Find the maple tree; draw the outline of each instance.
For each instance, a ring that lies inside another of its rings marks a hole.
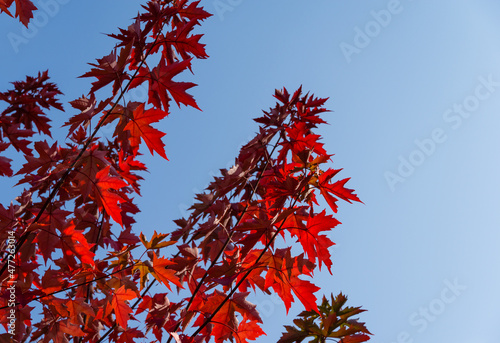
[[[364,324],[349,318],[361,312],[360,308],[345,307],[347,298],[341,294],[318,305],[315,293],[320,289],[310,281],[315,269],[325,267],[331,272],[332,263],[329,249],[334,244],[326,234],[341,222],[325,210],[318,210],[320,195],[335,214],[338,210],[337,200],[360,201],[353,191],[345,187],[347,179],[334,179],[341,170],[328,167],[331,158],[314,129],[325,121],[321,118],[326,100],[298,91],[290,93],[284,88],[275,92],[276,104],[255,121],[260,125],[257,135],[241,148],[232,168],[221,170],[203,193],[199,193],[188,217],[175,220],[176,230],[150,236],[132,231],[139,209],[132,199],[134,194],[140,195],[141,174],[148,169],[139,159],[145,145],[149,151],[167,159],[162,132],[152,125],[170,114],[171,101],[199,109],[194,99],[187,91],[196,84],[172,80],[191,67],[192,58],[208,58],[199,35],[192,30],[210,16],[197,1],[150,0],[128,28],[110,36],[118,41],[110,54],[96,60],[90,71],[81,76],[94,79],[88,94],[68,103],[77,112],[65,122],[67,140],[62,144],[51,140],[49,109],[65,110],[57,98],[63,93],[50,80],[47,71],[13,84],[13,89],[0,93],[0,100],[7,106],[0,114],[0,153],[10,148],[22,153],[26,161],[15,174],[9,158],[0,155],[0,177],[19,177],[18,185],[26,187],[10,206],[0,205],[0,238],[2,245],[0,312],[3,326],[8,332],[0,337],[16,341],[63,342],[137,342],[143,339],[182,342],[236,341],[244,343],[264,335],[258,308],[246,299],[251,292],[276,293],[283,301],[287,312],[297,299],[305,309],[294,322],[298,327],[288,327],[279,342],[300,342],[308,337],[314,342],[325,342],[327,338],[336,338],[345,343],[363,342],[370,338]],[[28,0],[0,0],[0,10],[12,16],[11,6],[15,6],[15,16],[26,26],[36,7]],[[127,91],[144,84],[148,87],[148,103],[126,101]],[[98,136],[103,125],[114,128],[111,139]],[[285,241],[286,237],[294,239],[303,252],[298,254]],[[165,293],[150,293],[155,282],[165,287]],[[96,91],[107,90],[108,97],[98,101]],[[146,332],[133,323],[143,318]]]

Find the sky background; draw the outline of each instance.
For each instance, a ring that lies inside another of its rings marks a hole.
[[[210,59],[194,62],[194,74],[176,78],[196,82],[199,86],[191,90],[203,112],[174,106],[170,117],[156,127],[168,133],[164,140],[169,161],[145,157],[150,171],[142,187],[143,199],[136,199],[142,211],[137,217],[136,232],[169,231],[175,226],[170,221],[185,215],[195,193],[203,189],[220,168],[230,167],[241,145],[251,138],[258,127],[252,120],[274,104],[273,90],[285,86],[292,92],[300,85],[320,97],[329,97],[326,120],[331,124],[320,128],[328,153],[335,153],[331,167],[344,168],[339,177],[351,177],[349,184],[365,204],[341,204],[337,218],[343,223],[332,232],[334,264],[333,275],[317,273],[314,280],[322,289],[318,295],[343,292],[349,296],[348,304],[369,310],[360,316],[374,335],[372,343],[419,342],[498,343],[500,339],[499,312],[500,256],[500,134],[500,2],[487,0],[469,0],[297,1],[201,0],[207,10],[215,15],[200,28]],[[38,14],[28,32],[18,23],[2,14],[0,21],[0,90],[8,89],[9,83],[45,69],[64,93],[64,103],[87,93],[90,80],[75,78],[89,70],[88,63],[109,53],[114,41],[100,33],[116,33],[118,27],[127,27],[139,9],[139,2],[118,0],[65,0],[53,14]],[[252,299],[259,306],[267,335],[258,342],[275,342],[281,334],[283,324],[289,324],[302,305],[294,306],[286,318],[284,308],[266,296],[258,295]],[[11,189],[9,180],[1,180],[1,202],[7,204],[21,189]],[[52,113],[55,124],[62,124],[74,111]],[[28,38],[19,45],[11,45],[8,34]],[[137,90],[135,100],[145,100],[145,93]],[[463,109],[463,119],[457,111],[460,105]]]

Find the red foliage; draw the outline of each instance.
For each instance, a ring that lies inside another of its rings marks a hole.
[[[0,0],[0,11],[7,13],[9,16],[13,16],[9,9],[15,3],[15,17],[17,17],[21,23],[27,27],[30,20],[33,16],[33,11],[37,9],[31,0]]]
[[[57,99],[61,93],[45,72],[14,84],[14,89],[0,93],[0,100],[8,105],[0,115],[0,153],[11,147],[22,153],[27,161],[16,173],[25,189],[12,205],[0,207],[0,240],[2,244],[0,311],[2,325],[19,341],[25,339],[46,342],[100,342],[106,339],[113,342],[135,342],[146,335],[134,323],[142,315],[148,332],[159,341],[166,335],[177,342],[191,342],[236,340],[245,343],[264,334],[256,306],[247,300],[250,291],[275,292],[283,301],[287,310],[297,298],[310,313],[320,313],[315,293],[320,289],[310,281],[316,266],[332,267],[329,248],[334,244],[326,234],[340,222],[324,211],[316,212],[319,193],[336,213],[338,200],[359,201],[353,191],[345,187],[346,179],[333,181],[339,170],[328,168],[330,158],[314,129],[325,120],[319,118],[326,100],[302,94],[301,88],[291,95],[284,89],[275,93],[276,105],[255,121],[261,124],[258,134],[242,148],[232,168],[221,170],[203,193],[197,195],[189,217],[176,220],[178,228],[172,232],[155,234],[148,240],[142,232],[138,236],[133,232],[134,216],[139,210],[133,202],[134,193],[140,195],[140,172],[148,169],[140,160],[141,142],[166,159],[162,132],[150,125],[169,115],[171,101],[198,109],[195,99],[186,92],[196,84],[172,80],[191,67],[192,58],[207,58],[200,34],[194,35],[192,30],[210,15],[197,2],[150,0],[128,28],[113,36],[118,42],[110,54],[99,59],[84,76],[95,79],[88,94],[68,103],[80,112],[67,120],[68,138],[65,144],[43,140],[30,141],[36,132],[50,138],[51,130],[46,112],[49,108],[64,109]],[[148,103],[129,102],[119,105],[128,90],[144,83],[148,86]],[[34,8],[29,0],[16,0],[16,15],[26,26]],[[0,156],[0,176],[12,177],[14,173],[8,158]],[[294,237],[304,253],[294,256],[291,247],[282,245],[286,237]],[[341,336],[345,342],[356,342],[368,337],[352,330]],[[148,294],[154,279],[168,288],[169,293]],[[99,129],[107,125],[114,126],[112,140],[99,138]],[[110,97],[98,102],[95,91],[109,90]],[[7,13],[13,0],[0,0],[0,9]],[[8,322],[11,309],[15,315],[15,328]],[[32,307],[41,312],[33,324]],[[180,294],[171,294],[174,285]],[[14,284],[15,294],[8,290]]]

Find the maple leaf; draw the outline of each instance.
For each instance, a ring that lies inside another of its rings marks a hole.
[[[344,306],[348,298],[341,293],[335,297],[332,293],[330,302],[324,296],[322,302],[318,307],[319,312],[313,311],[304,311],[297,316],[299,317],[293,321],[296,327],[290,326],[285,326],[287,332],[283,333],[278,343],[290,343],[295,342],[299,343],[309,337],[314,338],[311,342],[324,342],[328,339],[340,339],[339,343],[357,343],[369,340],[371,338],[366,334],[371,334],[366,328],[364,323],[348,318],[365,311],[357,307],[348,307]]]
[[[235,293],[232,298],[228,299],[211,320],[214,325],[211,333],[214,337],[216,342],[220,342],[232,336],[234,332],[238,331],[239,324],[236,316],[236,312],[240,313],[245,319],[255,323],[263,323],[255,308],[257,306],[245,300],[249,293]],[[208,297],[208,299],[202,306],[200,310],[203,312],[211,314],[226,298],[225,294],[217,290]],[[200,316],[195,323],[195,326],[200,325],[204,318]],[[244,338],[247,333],[242,332]],[[245,325],[241,328],[244,329]]]
[[[181,103],[187,106],[191,106],[197,109],[200,109],[192,96],[186,93],[186,90],[197,85],[190,82],[174,82],[172,78],[187,69],[191,67],[191,59],[184,60],[179,62],[175,62],[167,66],[163,58],[158,65],[150,72],[148,68],[141,68],[136,78],[130,83],[130,88],[133,88],[139,85],[147,79],[149,82],[149,97],[148,102],[158,109],[162,108],[168,112],[170,99],[168,98],[167,90],[179,107]]]
[[[61,210],[52,206],[51,208],[45,211],[37,223],[32,226],[33,229],[38,228],[40,229],[36,236],[34,242],[38,243],[40,250],[40,252],[46,263],[56,249],[56,245],[60,239],[59,235],[56,233],[56,229],[62,231],[67,227],[67,216],[71,214],[72,212]],[[40,212],[37,208],[31,211],[35,216]],[[77,237],[81,240],[81,236]],[[82,244],[86,244],[85,240]]]
[[[148,314],[145,321],[147,330],[153,329],[153,332],[157,338],[157,339],[161,341],[162,334],[163,328],[167,329],[166,325],[170,318],[172,313],[172,312],[176,311],[170,306],[172,305],[169,300],[166,293],[159,293],[151,297],[145,296],[145,303],[143,306],[139,306],[137,313],[139,313],[146,309],[148,310]]]
[[[42,288],[45,293],[48,294],[63,289],[69,285],[67,280],[62,281],[66,275],[56,270],[52,270],[49,266],[49,269],[45,271],[41,281],[43,281],[36,287]]]
[[[130,313],[132,313],[132,310],[127,303],[127,301],[136,298],[137,296],[133,291],[129,289],[125,289],[125,286],[121,286],[118,290],[115,291],[112,297],[111,305],[114,310],[116,318],[116,322],[123,328],[127,328],[127,323],[130,317]]]
[[[109,164],[108,166],[96,173],[95,181],[97,188],[98,199],[100,204],[106,211],[117,223],[121,225],[123,224],[122,220],[121,209],[118,204],[126,201],[125,197],[112,190],[118,190],[128,185],[120,177],[109,176],[110,168]]]
[[[190,20],[195,19],[199,21],[202,21],[212,16],[212,15],[204,10],[203,7],[198,7],[200,1],[195,1],[191,3],[186,7],[184,6],[189,0],[181,0],[176,3],[178,10],[178,14],[183,17],[190,19]]]
[[[143,233],[140,234],[140,239],[146,248],[147,249],[158,249],[169,246],[176,243],[176,241],[171,241],[161,242],[169,235],[167,234],[158,234],[155,229],[153,236],[152,236],[150,241],[147,241],[147,240]]]
[[[11,163],[12,159],[2,156],[0,156],[0,176],[7,176],[9,177],[13,175],[13,172],[11,167]],[[0,142],[0,152],[4,151],[8,148],[10,144],[4,142]]]
[[[15,0],[0,0],[0,11],[4,12],[10,16],[13,17],[13,16],[8,9],[14,1]]]
[[[349,178],[344,179],[336,182],[332,184],[330,181],[340,170],[330,169],[320,174],[318,182],[318,187],[321,193],[333,211],[336,213],[338,208],[337,203],[337,197],[342,199],[348,202],[355,201],[361,202],[352,189],[345,188],[345,184],[351,179]]]
[[[299,299],[307,310],[317,311],[316,298],[314,293],[320,289],[309,281],[298,278],[303,274],[309,274],[314,266],[310,261],[301,258],[302,254],[297,257],[291,257],[290,252],[290,248],[286,249],[277,249],[274,254],[268,251],[264,255],[261,262],[269,268],[266,275],[264,286],[267,290],[270,286],[277,293],[284,302],[287,312],[290,308],[292,302],[294,302],[293,293]]]
[[[262,328],[258,325],[256,321],[250,321],[245,318],[245,320],[240,323],[236,334],[238,338],[238,342],[244,343],[248,343],[248,340],[255,340],[259,337],[263,335],[266,335]]]
[[[119,28],[121,34],[109,34],[107,35],[120,41],[117,46],[119,47],[128,45],[133,43],[133,49],[130,56],[129,69],[136,69],[138,64],[142,61],[143,53],[146,49],[146,44],[147,30],[142,30],[141,27],[139,18],[136,18],[136,20],[133,24],[129,25],[128,29],[126,30]]]
[[[130,155],[125,158],[125,153],[122,149],[119,154],[119,162],[117,172],[133,187],[135,192],[141,195],[140,191],[140,187],[138,181],[143,179],[142,177],[132,172],[132,171],[137,170],[143,171],[147,170],[145,164],[136,160],[134,155]]]
[[[130,228],[129,228],[122,231],[121,232],[118,238],[118,241],[129,245],[134,245],[140,241],[140,239],[133,233],[132,233]]]
[[[65,305],[69,312],[69,322],[75,325],[80,325],[84,324],[82,319],[82,315],[86,315],[88,320],[89,317],[95,317],[95,313],[93,309],[90,305],[86,303],[84,298],[77,298],[73,299],[69,299]]]
[[[287,332],[283,333],[280,339],[277,343],[298,343],[302,342],[305,338],[309,337],[309,333],[307,331],[303,331],[291,326],[286,325],[288,326],[284,326],[287,331]]]
[[[70,126],[68,132],[68,136],[70,135],[81,125],[86,128],[89,126],[91,120],[100,110],[96,110],[97,102],[95,98],[95,94],[91,93],[89,98],[83,96],[70,102],[71,106],[76,109],[80,111],[80,113],[73,116],[63,125],[66,126]]]
[[[212,319],[214,326],[210,334],[214,336],[216,342],[220,343],[231,337],[238,327],[238,321],[233,303],[230,300],[224,303],[224,304]],[[219,291],[216,290],[213,294],[209,296],[208,301],[201,307],[200,311],[210,314],[224,301],[225,295]],[[201,315],[195,323],[195,325],[200,325],[204,319]]]
[[[85,335],[85,334],[81,329],[79,325],[73,324],[67,320],[63,320],[53,324],[51,328],[51,334],[52,332],[54,342],[59,343],[64,343],[68,342],[68,341],[64,334],[67,334],[74,337],[81,337]],[[49,334],[45,339],[50,338]]]
[[[325,231],[329,231],[339,224],[341,223],[331,215],[326,215],[324,209],[322,212],[313,216],[308,216],[307,223],[305,226],[292,226],[289,230],[293,237],[294,235],[302,246],[306,255],[314,262],[318,259],[320,269],[323,262],[325,264],[330,272],[331,274],[331,268],[332,264],[330,252],[329,253],[328,248],[335,244],[325,235],[320,235],[320,232]]]
[[[180,288],[184,288],[176,275],[176,271],[167,267],[174,265],[175,263],[165,258],[157,258],[155,253],[153,260],[153,266],[151,267],[153,276],[159,281],[167,286],[171,290],[169,283],[173,283]]]
[[[14,89],[0,93],[0,100],[6,101],[9,105],[1,114],[5,116],[11,114],[10,118],[12,124],[22,124],[26,129],[31,130],[34,124],[37,127],[38,131],[50,136],[50,119],[43,113],[42,108],[49,109],[51,106],[60,110],[64,110],[62,106],[56,99],[56,95],[62,94],[54,83],[46,82],[49,80],[48,71],[43,72],[39,72],[37,77],[27,76],[25,81],[13,82]]]
[[[124,70],[129,57],[132,45],[129,44],[121,49],[119,57],[117,57],[116,49],[109,54],[100,59],[97,59],[98,64],[89,64],[95,68],[79,77],[93,77],[97,78],[97,81],[93,82],[90,92],[93,93],[99,89],[113,82],[112,90],[114,96],[118,92],[124,80],[130,79],[130,77]]]
[[[198,42],[204,36],[201,34],[188,36],[194,27],[198,23],[198,19],[193,19],[178,28],[177,27],[176,31],[168,32],[162,42],[167,45],[172,44],[184,60],[190,59],[190,54],[194,55],[195,57],[203,59],[208,57],[205,50],[205,45]],[[173,64],[173,52],[171,56],[167,57]],[[169,49],[165,49],[164,52],[169,51]]]
[[[245,292],[243,293],[235,293],[231,300],[234,305],[236,310],[249,319],[256,322],[262,323],[262,320],[257,310],[255,305],[247,301],[246,299],[250,292]]]
[[[15,0],[16,8],[16,17],[18,17],[21,22],[27,27],[29,22],[32,17],[33,19],[33,14],[32,12],[38,8],[29,0]]]
[[[368,341],[370,338],[371,337],[365,334],[357,334],[359,335],[354,335],[348,336],[342,339],[339,343],[358,343]]]
[[[141,141],[141,137],[144,140],[152,155],[154,150],[161,156],[167,160],[167,157],[164,148],[164,144],[160,139],[166,134],[150,126],[150,123],[157,122],[165,117],[167,113],[158,109],[149,109],[144,112],[144,104],[140,104],[133,112],[133,116],[123,130],[127,130],[131,133],[130,142],[132,146],[138,147]]]
[[[45,140],[35,142],[34,146],[40,157],[36,157],[27,155],[25,157],[27,161],[23,166],[15,175],[26,174],[31,173],[38,169],[37,174],[41,176],[45,176],[50,169],[58,164],[59,164],[58,147],[56,141],[50,148],[48,144]]]
[[[2,238],[5,242],[7,236],[7,232],[13,228],[17,221],[17,218],[16,213],[18,209],[18,206],[14,206],[11,202],[10,207],[6,208],[1,204],[0,205],[0,234],[4,235],[3,236]]]
[[[75,176],[76,186],[81,196],[83,202],[85,202],[90,194],[95,190],[95,186],[93,182],[97,178],[97,174],[108,166],[110,165],[106,157],[107,153],[98,143],[94,143],[90,148],[85,151],[81,157],[79,171],[78,175]]]
[[[94,258],[94,254],[91,250],[91,246],[87,241],[84,235],[80,231],[76,230],[73,223],[62,230],[62,233],[59,240],[58,245],[62,250],[68,261],[69,262],[74,260],[72,256],[76,256],[84,263],[86,263],[91,265],[95,265]],[[73,266],[77,263],[72,262]]]
[[[15,0],[15,5],[16,9],[15,17],[18,17],[20,22],[27,27],[30,20],[33,16],[32,12],[38,8],[29,0]],[[0,0],[0,10],[6,13],[12,17],[11,12],[7,9],[13,4],[14,0]]]
[[[143,333],[136,328],[127,328],[118,338],[116,342],[117,343],[136,343],[136,338],[141,338],[145,337]]]
[[[147,281],[149,280],[148,275],[150,272],[151,263],[152,262],[146,261],[150,263],[146,263],[140,262],[136,263],[132,269],[133,272],[139,271],[140,283],[140,290],[142,290],[145,286]]]
[[[10,141],[12,146],[18,151],[22,151],[26,156],[31,154],[31,149],[27,147],[31,142],[23,138],[34,136],[34,131],[27,129],[21,129],[20,124],[8,123],[2,123],[0,119],[0,125],[3,124],[4,134]]]

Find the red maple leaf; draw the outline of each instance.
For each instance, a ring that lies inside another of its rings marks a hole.
[[[70,322],[76,325],[83,325],[82,315],[85,315],[89,317],[95,317],[95,313],[91,306],[85,302],[85,298],[75,298],[74,300],[70,299],[66,302],[65,306],[69,312],[69,318]]]
[[[55,247],[60,238],[56,231],[56,229],[62,232],[68,223],[66,219],[71,212],[62,210],[57,208],[51,208],[46,210],[37,223],[32,226],[34,228],[40,228],[35,239],[39,246],[40,252],[46,263],[49,258],[51,258],[51,254],[55,251]],[[31,211],[35,216],[39,213],[38,209]],[[86,240],[81,243],[86,244]],[[78,249],[74,248],[76,253]]]
[[[62,250],[69,264],[71,261],[72,267],[76,266],[73,256],[78,257],[82,262],[87,264],[94,265],[94,254],[91,250],[91,245],[87,241],[84,235],[79,231],[75,229],[75,225],[71,224],[62,231],[58,245]]]
[[[73,116],[63,125],[66,126],[70,126],[68,136],[74,132],[81,124],[86,128],[90,124],[90,120],[99,112],[95,109],[97,104],[94,93],[90,93],[90,98],[83,96],[70,102],[72,107],[82,112]]]
[[[164,148],[165,144],[160,139],[166,134],[150,126],[151,123],[157,122],[162,119],[167,115],[167,112],[157,109],[149,109],[144,112],[144,105],[142,102],[133,112],[133,116],[127,124],[124,129],[129,131],[131,136],[130,139],[130,144],[135,147],[138,147],[142,139],[144,140],[150,151],[153,155],[153,150],[157,152],[161,156],[166,159],[167,159]]]
[[[283,301],[288,312],[294,299],[292,293],[302,302],[306,310],[318,311],[316,303],[316,297],[314,293],[321,289],[310,282],[299,278],[303,274],[310,275],[313,267],[312,263],[299,257],[292,258],[290,254],[290,249],[277,249],[275,253],[266,252],[265,257],[260,261],[267,265],[269,269],[265,278],[265,289],[272,287],[275,292],[280,296]]]
[[[335,244],[325,235],[319,235],[323,231],[329,231],[339,224],[341,223],[331,215],[326,215],[325,211],[322,211],[321,213],[308,217],[306,226],[302,226],[298,225],[289,229],[290,233],[295,236],[302,246],[306,255],[314,262],[318,259],[320,269],[323,262],[325,264],[330,272],[331,273],[332,260],[328,248]]]
[[[21,22],[27,27],[29,22],[32,17],[33,19],[33,11],[38,9],[37,8],[30,0],[15,0],[16,8],[16,17],[18,17]]]
[[[33,16],[32,12],[38,8],[29,0],[15,0],[15,5],[16,9],[15,17],[18,17],[20,22],[27,27],[30,20]],[[14,0],[0,0],[0,10],[6,13],[11,16],[13,16],[8,9],[12,4]]]
[[[2,11],[8,14],[8,15],[12,17],[12,15],[8,9],[14,1],[15,0],[0,0],[0,11]]]
[[[115,342],[118,343],[135,343],[137,342],[136,338],[140,338],[145,337],[143,333],[137,329],[135,328],[128,328],[117,338],[119,339]]]
[[[182,17],[190,19],[190,20],[195,19],[201,21],[208,18],[213,15],[204,10],[203,7],[198,7],[200,1],[196,1],[191,3],[186,7],[184,7],[188,0],[179,0],[175,5],[177,6],[179,15]]]
[[[205,50],[205,45],[198,42],[203,36],[202,34],[192,35],[188,36],[196,24],[197,26],[198,20],[193,18],[192,20],[179,27],[178,27],[176,31],[168,32],[162,42],[168,45],[172,44],[183,59],[186,60],[190,58],[190,54],[198,58],[207,58],[208,56]],[[173,63],[173,52],[172,56],[168,56]],[[164,51],[173,51],[168,49],[167,49]]]
[[[13,175],[13,172],[11,167],[11,163],[9,163],[13,160],[3,156],[0,156],[0,176],[9,176],[9,177]],[[9,144],[4,142],[0,142],[0,152],[4,151],[11,145]]]
[[[238,330],[236,334],[238,338],[237,342],[248,343],[248,340],[255,340],[259,337],[266,334],[258,324],[256,321],[250,321],[246,319],[240,323],[238,327]]]
[[[211,320],[214,325],[211,333],[214,337],[216,342],[222,342],[233,335],[238,329],[238,321],[236,316],[236,312],[240,313],[243,317],[252,321],[262,323],[262,321],[256,310],[256,305],[250,303],[245,299],[248,293],[236,293],[231,299],[227,300],[224,304]],[[208,299],[202,306],[200,310],[203,312],[210,314],[225,300],[226,296],[225,294],[216,290],[208,298]],[[204,316],[199,316],[194,326],[200,325],[204,320]]]
[[[91,69],[92,70],[79,77],[93,77],[97,78],[97,81],[93,82],[90,92],[93,93],[97,90],[113,82],[113,94],[116,94],[122,85],[123,81],[129,79],[129,75],[125,72],[125,68],[128,58],[129,58],[132,45],[130,44],[120,49],[120,55],[117,57],[116,49],[109,54],[100,59],[97,59],[98,64],[89,64],[95,67]]]
[[[121,212],[122,210],[119,205],[121,203],[126,201],[125,195],[118,193],[115,191],[127,186],[127,183],[118,177],[113,176],[109,176],[110,168],[109,164],[108,166],[96,173],[95,181],[97,188],[95,191],[100,207],[105,209],[108,214],[118,223],[122,226],[123,222]]]
[[[170,99],[168,93],[170,94],[179,107],[180,103],[199,109],[193,97],[185,92],[186,90],[197,85],[190,82],[176,82],[172,80],[172,78],[187,69],[191,68],[191,59],[184,60],[179,62],[175,62],[167,66],[164,59],[162,59],[157,67],[156,67],[150,72],[148,68],[141,68],[137,76],[130,84],[130,89],[142,84],[145,80],[149,80],[149,97],[148,102],[158,109],[163,107],[164,110],[168,112]]]
[[[364,342],[370,340],[370,336],[369,336],[365,334],[355,334],[357,335],[353,335],[342,338],[340,342],[338,343],[359,343]]]
[[[127,301],[135,298],[138,296],[133,291],[125,288],[125,286],[121,286],[113,295],[112,299],[111,304],[114,310],[116,318],[116,322],[123,328],[127,328],[127,323],[130,317],[130,313],[132,313],[131,309],[127,302]]]
[[[361,200],[354,194],[354,190],[346,188],[345,185],[351,178],[347,178],[342,180],[336,181],[334,184],[330,183],[331,179],[341,170],[330,169],[324,172],[319,176],[318,185],[321,193],[333,211],[336,213],[338,208],[336,204],[338,197],[348,202],[355,201],[361,202]]]
[[[39,157],[27,155],[25,157],[27,161],[23,166],[16,174],[16,175],[32,173],[36,170],[38,175],[44,177],[48,171],[59,163],[58,148],[57,143],[54,143],[50,148],[46,141],[38,141],[34,143],[35,150],[39,153]],[[21,180],[19,183],[23,182]]]
[[[167,267],[174,265],[175,263],[165,258],[157,258],[155,254],[153,261],[153,265],[151,269],[154,269],[153,275],[157,280],[164,284],[170,289],[170,283],[173,283],[180,288],[184,288],[180,282],[179,279],[176,275],[176,271]]]
[[[42,108],[48,109],[53,107],[63,111],[63,108],[56,98],[57,95],[62,94],[54,83],[46,81],[49,81],[48,71],[39,72],[37,77],[27,76],[25,81],[21,81],[13,82],[14,88],[5,92],[0,92],[0,99],[10,104],[2,113],[3,116],[10,114],[9,119],[11,124],[22,124],[26,130],[31,130],[35,125],[38,131],[50,136],[50,120],[43,111]]]

